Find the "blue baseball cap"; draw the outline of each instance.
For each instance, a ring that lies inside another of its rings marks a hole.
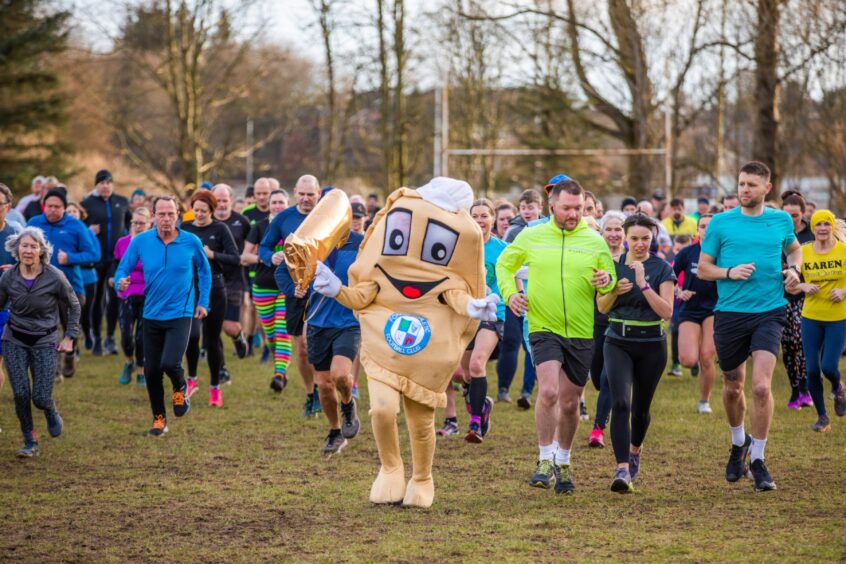
[[[201,189],[210,190],[214,189],[213,188],[213,186],[211,182],[205,181],[200,186]]]
[[[572,180],[572,178],[565,174],[559,174],[551,178],[550,178],[544,189],[548,195],[550,191],[558,182]]]

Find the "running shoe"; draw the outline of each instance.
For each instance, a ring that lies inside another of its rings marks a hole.
[[[628,493],[632,493],[634,489],[629,471],[624,468],[618,468],[615,474],[615,476],[610,487],[611,491],[624,494]]]
[[[483,406],[481,418],[481,432],[483,437],[487,436],[490,430],[491,426],[491,413],[494,405],[494,401],[490,396],[486,396]]]
[[[351,439],[355,437],[359,431],[360,427],[360,421],[357,414],[357,403],[354,397],[348,404],[341,402],[342,422],[341,433],[345,439]]]
[[[744,446],[737,446],[732,444],[730,455],[726,468],[726,480],[732,483],[736,482],[744,476],[748,475],[749,469],[746,461],[752,440],[750,435],[746,433]]]
[[[126,385],[132,382],[132,372],[135,364],[126,362],[119,377],[119,384]]]
[[[286,375],[282,374],[278,374],[273,377],[270,384],[270,388],[276,393],[280,393],[284,390],[287,385],[287,380]]]
[[[771,491],[776,489],[776,485],[769,473],[764,463],[763,459],[757,459],[751,463],[750,467],[754,482],[754,488],[756,492]]]
[[[553,464],[553,474],[555,479],[554,492],[557,494],[569,494],[575,492],[575,487],[572,481],[570,465],[568,464],[565,465]]]
[[[187,384],[185,384],[179,389],[174,391],[172,395],[173,411],[174,416],[181,417],[188,413],[190,409],[190,400],[187,394]]]
[[[197,381],[197,379],[193,377],[186,378],[187,388],[187,394],[190,399],[199,388]]]
[[[641,452],[636,454],[631,452],[629,454],[629,473],[630,479],[633,483],[639,473],[640,459]]]
[[[589,436],[589,447],[596,448],[605,448],[604,435],[604,430],[598,427],[594,427]]]
[[[347,440],[339,431],[336,435],[331,430],[327,437],[325,445],[322,452],[326,455],[333,455],[338,453],[349,444]]]
[[[712,410],[709,404],[709,402],[700,400],[698,404],[697,410],[699,414],[712,414]]]
[[[315,414],[323,412],[319,397],[319,394],[317,385],[314,385],[313,392],[313,398],[312,409],[314,410]]]
[[[63,421],[58,411],[54,408],[53,410],[45,411],[45,415],[46,419],[48,432],[50,436],[55,438],[61,435],[63,428]]]
[[[92,356],[103,356],[103,350],[101,338],[95,337],[93,342],[92,351]]]
[[[475,421],[471,421],[469,425],[468,431],[465,437],[465,441],[469,443],[478,444],[482,443],[484,439],[483,436],[481,423]]]
[[[457,421],[445,419],[444,423],[442,427],[436,431],[436,435],[443,437],[445,437],[459,434],[459,427]]]
[[[839,389],[834,396],[834,409],[837,416],[841,417],[846,415],[846,389],[845,391],[843,385],[841,382]]]
[[[89,331],[85,333],[84,338],[84,348],[89,351],[93,349],[94,343],[94,339],[90,331]]]
[[[530,480],[530,486],[548,489],[555,475],[554,464],[552,460],[538,460],[535,471]]]
[[[209,387],[209,406],[218,407],[222,407],[222,394],[220,388]]]
[[[357,384],[352,385],[352,397],[357,400],[360,399],[359,389]]]
[[[470,406],[469,389],[469,385],[466,384],[462,384],[462,394],[465,406],[466,412],[470,415],[472,415],[471,404]]]
[[[64,382],[64,378],[61,373],[57,371],[55,375],[54,376],[54,384],[60,384]]]
[[[813,407],[813,400],[808,392],[801,392],[799,395],[799,402],[802,407]]]
[[[239,335],[232,337],[237,357],[240,359],[242,359],[246,357],[248,345],[242,331]]]
[[[260,364],[264,364],[268,362],[270,360],[271,354],[270,348],[266,345],[264,345],[262,352],[262,354],[259,361]]]
[[[788,409],[793,410],[799,410],[802,408],[802,404],[800,400],[798,395],[795,399],[791,399],[788,403],[787,405]]]
[[[199,358],[201,361],[205,361],[207,357],[207,352],[205,348],[203,347],[201,347],[199,353]]]
[[[146,379],[144,374],[140,374],[136,374],[136,385],[142,387],[146,388]]]
[[[831,429],[830,418],[826,415],[821,415],[815,423],[811,427],[813,431],[822,433],[829,432]]]
[[[518,407],[524,410],[530,409],[532,405],[531,398],[531,394],[524,392],[518,397],[517,403]]]
[[[675,376],[682,376],[682,369],[681,364],[677,363],[673,363],[672,366],[671,370],[669,372],[670,375]]]
[[[23,447],[17,451],[16,456],[19,458],[31,458],[39,454],[39,446],[36,440],[34,438],[32,439],[25,440]]]
[[[700,372],[700,365],[701,364],[697,363],[690,369],[690,373],[691,377],[698,377]]]
[[[512,403],[512,399],[509,394],[507,388],[500,388],[497,398],[497,402]]]
[[[61,370],[64,377],[69,378],[73,377],[75,373],[76,367],[77,357],[75,352],[68,353],[64,353],[63,357],[62,368]]]
[[[221,367],[219,378],[219,385],[231,385],[232,379],[231,375],[226,366],[225,365]]]
[[[153,424],[150,430],[148,431],[147,436],[154,437],[162,436],[164,434],[168,432],[168,429],[165,416],[162,415],[155,416]]]
[[[104,343],[103,348],[105,354],[113,355],[117,355],[118,353],[114,337],[109,335]]]
[[[584,401],[580,401],[579,407],[580,413],[580,420],[584,422],[589,421],[590,417],[587,409],[586,404]]]
[[[313,404],[313,394],[308,394],[304,405],[304,409],[303,416],[309,418],[317,417],[317,414],[314,409]]]

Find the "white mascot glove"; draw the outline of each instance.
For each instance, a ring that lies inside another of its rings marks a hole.
[[[519,279],[524,280],[528,280],[528,266],[526,265],[522,265],[516,272],[514,276]]]
[[[467,309],[467,314],[470,318],[485,321],[493,322],[497,321],[497,305],[500,301],[499,295],[493,294],[489,294],[483,299],[472,299],[468,302]]]
[[[315,276],[313,283],[313,287],[316,292],[331,298],[336,297],[340,291],[342,284],[340,279],[333,273],[331,269],[318,260]]]

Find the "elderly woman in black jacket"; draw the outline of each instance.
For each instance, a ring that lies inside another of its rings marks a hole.
[[[63,424],[52,397],[53,380],[56,372],[58,352],[71,352],[78,332],[80,316],[80,304],[65,275],[49,263],[53,247],[46,241],[43,231],[34,227],[27,227],[20,233],[7,239],[5,247],[19,263],[5,272],[0,280],[0,310],[9,305],[9,318],[3,334],[3,347],[8,375],[13,391],[16,411],[24,438],[24,447],[18,451],[18,457],[32,457],[38,453],[38,444],[34,431],[30,401],[45,413],[48,433],[55,438],[61,434]],[[63,308],[67,313],[67,326],[64,335],[60,335],[60,312]],[[28,377],[32,371],[32,388]]]

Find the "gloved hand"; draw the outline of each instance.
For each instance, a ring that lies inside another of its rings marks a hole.
[[[517,278],[523,280],[528,280],[528,266],[526,265],[522,265],[515,273],[515,278]]]
[[[340,279],[333,273],[331,269],[318,260],[315,276],[313,283],[313,287],[315,291],[323,295],[333,298],[337,296],[340,291],[342,284]]]
[[[471,318],[483,321],[496,322],[497,305],[500,301],[499,295],[493,294],[489,294],[483,299],[472,299],[468,302],[467,309],[467,315]]]

